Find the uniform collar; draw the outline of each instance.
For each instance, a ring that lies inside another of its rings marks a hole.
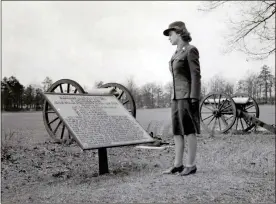
[[[185,44],[187,45],[184,45],[178,49],[176,49],[176,52],[183,51],[185,51],[189,45],[190,44]]]

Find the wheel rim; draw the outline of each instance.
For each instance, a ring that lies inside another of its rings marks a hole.
[[[104,84],[99,88],[109,88],[111,87],[115,88],[117,94],[115,95],[116,97],[124,106],[132,115],[135,119],[136,117],[136,105],[133,97],[130,92],[127,88],[120,84],[114,83],[106,83],[108,84]]]
[[[48,133],[55,141],[56,142],[62,143],[66,142],[70,142],[74,141],[69,131],[65,125],[56,113],[49,103],[45,100],[44,102],[43,111],[43,119],[45,126],[46,129]],[[72,80],[68,79],[62,79],[52,84],[52,86],[46,91],[48,92],[63,93],[68,93],[81,94],[85,93],[85,92],[81,86],[76,82]]]
[[[234,102],[231,97],[226,94],[222,93],[210,93],[201,101],[200,108],[200,118],[202,125],[207,132],[213,135],[216,134],[226,133],[233,125],[235,123],[236,117],[236,107]]]
[[[248,98],[248,99],[247,103],[241,104],[236,104],[237,109],[247,113],[248,114],[257,118],[259,118],[259,108],[257,102],[252,97],[247,94],[243,93],[237,93],[232,97],[234,101],[235,98],[240,98],[244,99]],[[251,121],[247,121],[240,115],[242,114],[237,114],[237,119],[234,125],[233,126],[236,132],[246,132],[250,130],[254,127],[255,127],[255,123],[254,125]]]

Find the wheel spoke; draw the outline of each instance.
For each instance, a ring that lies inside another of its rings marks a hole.
[[[219,94],[219,100],[218,107],[220,107],[220,104],[221,94]]]
[[[52,110],[48,110],[48,111],[45,112],[47,113],[56,113],[56,112]]]
[[[123,101],[123,105],[124,105],[130,101],[128,100],[124,102]]]
[[[241,118],[240,121],[243,131],[244,129],[244,128]]]
[[[232,114],[232,116],[226,119],[227,120],[231,119],[233,116]]]
[[[214,115],[211,115],[205,118],[201,120],[203,120],[203,121],[213,116]]]
[[[120,95],[118,97],[119,101],[120,100],[124,93],[124,91],[122,91]]]
[[[221,111],[226,109],[232,106],[233,105],[229,105],[220,110]]]
[[[223,115],[221,115],[222,120],[225,126],[227,127],[228,125],[227,121],[225,120],[225,116]]]
[[[238,122],[239,118],[237,118],[236,125],[236,130],[238,130]]]
[[[215,93],[213,96],[215,107],[216,108],[217,108],[216,99],[215,101],[216,97],[215,99]]]
[[[62,84],[59,85],[61,93],[63,93],[63,91]]]
[[[77,91],[77,88],[75,88],[74,93],[77,93],[78,89]]]
[[[63,125],[61,135],[61,139],[63,139],[65,127],[64,123]]]
[[[219,126],[221,132],[221,126],[220,119],[218,119],[219,123]]]
[[[46,107],[47,111],[52,110],[53,112],[53,109],[48,102]]]
[[[250,109],[248,108],[254,107],[254,104],[250,106],[245,108],[245,110]]]
[[[216,124],[217,119],[216,117],[214,124],[212,128],[212,133],[214,131]]]
[[[208,126],[210,124],[215,117],[214,115],[213,118],[209,121]]]
[[[224,100],[221,106],[219,108],[219,112],[221,109],[224,105],[227,100]]]
[[[210,109],[209,106],[208,108],[204,102],[204,107],[205,107],[211,111],[215,110],[214,109]]]
[[[67,86],[67,93],[70,93],[70,83],[68,83]]]
[[[233,114],[232,110],[231,112],[220,112],[223,114]]]
[[[56,133],[58,129],[62,122],[62,121],[61,119],[54,131],[54,135]]]
[[[210,99],[207,99],[209,103],[209,105],[210,103],[213,108],[214,109],[216,109],[216,107],[214,107],[212,103],[211,104],[209,100]],[[215,101],[214,100],[214,102],[215,102]]]
[[[52,121],[47,124],[49,125],[56,121],[56,119],[57,121],[59,117],[57,117]]]

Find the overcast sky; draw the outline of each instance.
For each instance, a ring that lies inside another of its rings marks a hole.
[[[133,76],[136,83],[140,85],[150,82],[156,82],[164,84],[172,80],[168,66],[168,62],[176,48],[170,44],[167,37],[163,36],[162,31],[167,28],[169,23],[178,20],[184,21],[193,38],[192,44],[198,48],[200,53],[200,60],[203,80],[207,80],[211,77],[218,74],[233,81],[246,75],[249,71],[258,72],[263,63],[275,68],[275,57],[272,56],[263,61],[247,61],[245,54],[239,52],[223,55],[220,50],[226,45],[224,34],[228,32],[226,22],[228,16],[235,15],[234,11],[226,8],[210,13],[199,12],[197,8],[203,2],[173,2],[167,1],[159,2],[155,1],[149,2],[115,2],[78,1],[44,2],[40,1],[20,2],[13,2],[3,1],[2,8],[2,76],[16,76],[23,85],[32,84],[41,84],[47,75],[55,81],[64,78],[72,79],[89,88],[97,81],[124,83],[128,77]]]

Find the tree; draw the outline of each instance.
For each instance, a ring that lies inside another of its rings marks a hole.
[[[42,94],[43,90],[39,88],[36,88],[35,91],[35,95],[34,99],[35,105],[36,110],[41,110],[42,108],[43,103],[44,99]]]
[[[9,109],[12,104],[12,95],[11,97],[12,91],[8,83],[8,81],[7,77],[4,77],[2,81],[1,82],[1,104],[2,102],[1,106],[2,110],[6,110]]]
[[[236,92],[242,93],[246,92],[246,84],[244,79],[240,79],[239,81],[238,79],[237,85]]]
[[[165,91],[165,92],[169,94],[169,98],[171,98],[172,93],[173,89],[173,83],[171,82],[167,82],[169,83],[166,83],[164,87]]]
[[[156,107],[160,108],[161,107],[163,106],[163,89],[162,85],[158,84],[156,84],[153,90],[156,96]]]
[[[4,77],[1,84],[3,86],[1,94],[2,94],[4,106],[1,107],[4,109],[10,109],[12,108],[13,110],[20,109],[22,106],[22,97],[24,89],[24,86],[18,81],[16,77],[12,76],[8,78],[6,77]]]
[[[148,83],[144,84],[141,88],[141,91],[143,103],[143,105],[147,107],[148,108],[152,108],[154,103],[153,100],[153,83]]]
[[[137,97],[138,93],[138,89],[137,85],[136,85],[133,77],[132,76],[130,77],[126,80],[126,88],[130,91],[131,95],[134,97],[134,101]]]
[[[16,109],[20,109],[22,106],[22,100],[24,89],[24,87],[19,81],[16,77],[12,76],[9,79],[10,84],[12,89],[13,98],[15,99],[14,104],[14,105]]]
[[[229,30],[231,31],[227,37],[227,44],[228,50],[225,51],[230,52],[236,50],[241,51],[245,53],[252,59],[260,60],[266,58],[270,55],[275,54],[275,1],[239,1],[235,2],[231,1],[210,1],[203,3],[205,4],[198,9],[201,11],[205,11],[209,12],[222,7],[225,5],[236,5],[240,10],[235,13],[229,20]],[[234,21],[233,18],[237,18]]]
[[[275,87],[275,76],[271,75],[271,77],[269,79],[269,96],[271,103],[273,101],[272,96],[273,87]]]
[[[208,90],[206,82],[202,80],[201,83],[201,98],[202,98],[207,95],[207,90]]]
[[[213,76],[209,81],[209,85],[211,93],[212,92],[224,92],[225,88],[225,81],[227,81],[220,76],[217,75]]]
[[[45,92],[50,88],[53,83],[52,79],[51,78],[47,76],[42,83],[43,85],[43,91]]]
[[[262,97],[262,89],[263,85],[262,87],[263,83],[263,80],[258,76],[256,80],[256,86],[257,94],[257,98],[261,99]]]
[[[231,96],[232,95],[234,94],[234,84],[230,82],[226,81],[225,83],[224,92],[225,93]]]
[[[264,85],[265,102],[266,103],[267,103],[267,99],[268,99],[267,95],[271,82],[272,80],[273,82],[273,75],[272,75],[270,70],[268,66],[266,65],[264,65],[261,69],[261,71],[258,77],[262,83],[263,87]]]
[[[245,82],[246,91],[248,95],[254,98],[256,97],[257,83],[257,76],[258,78],[257,74],[253,73],[249,73],[251,74],[247,74],[249,75],[243,78],[245,78],[244,82]]]
[[[138,108],[142,108],[143,106],[143,96],[142,96],[140,87],[137,87],[136,98],[135,99],[136,107]]]
[[[25,89],[24,96],[24,101],[27,106],[27,108],[32,108],[32,105],[35,98],[35,92],[34,88],[30,85]]]

